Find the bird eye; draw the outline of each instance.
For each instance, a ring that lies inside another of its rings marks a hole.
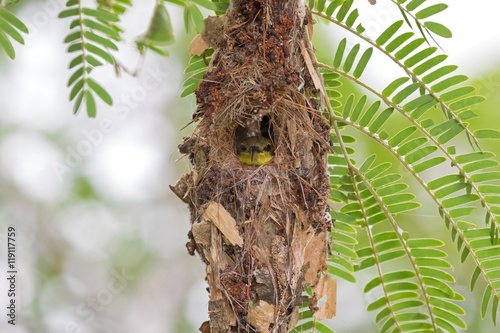
[[[269,144],[267,144],[264,149],[266,151],[270,151],[271,149],[271,145]]]
[[[238,150],[241,151],[246,151],[246,147],[243,145],[239,145]]]

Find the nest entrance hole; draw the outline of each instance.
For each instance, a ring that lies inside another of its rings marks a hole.
[[[236,143],[248,137],[261,136],[265,138],[270,139],[274,144],[274,135],[273,126],[271,122],[271,117],[268,115],[255,115],[252,119],[248,121],[243,125],[238,125],[235,131],[234,141],[236,147]]]

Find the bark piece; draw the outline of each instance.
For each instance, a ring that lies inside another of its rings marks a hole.
[[[243,240],[239,234],[235,219],[231,216],[227,210],[220,204],[215,202],[210,202],[206,208],[203,214],[203,218],[212,222],[221,232],[227,239],[230,243],[234,245],[243,246]]]

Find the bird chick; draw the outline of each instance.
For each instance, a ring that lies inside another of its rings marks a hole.
[[[270,139],[268,139],[262,136],[254,136],[250,137],[244,138],[237,144],[237,155],[239,160],[243,163],[250,165],[262,165],[266,164],[272,160],[275,154],[274,151],[274,147]]]

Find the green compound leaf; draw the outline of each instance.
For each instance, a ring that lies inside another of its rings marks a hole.
[[[342,22],[349,11],[352,5],[354,0],[345,0],[344,4],[341,7],[338,12],[336,17],[338,21]]]
[[[0,45],[4,50],[8,56],[12,59],[16,58],[15,57],[15,52],[13,46],[6,36],[2,33],[0,31]]]
[[[439,23],[428,21],[424,23],[424,26],[431,31],[440,36],[445,38],[449,38],[453,37],[451,32],[448,28],[443,25]]]
[[[20,44],[24,45],[24,39],[19,31],[27,34],[28,30],[26,26],[13,14],[4,8],[0,8],[0,46],[11,59],[15,59],[15,52],[14,47],[10,40],[9,41],[9,36],[15,41]]]
[[[412,41],[405,46],[399,51],[395,54],[396,59],[401,60],[408,56],[409,54],[415,50],[426,41],[425,40],[424,38],[420,38]]]
[[[408,11],[412,11],[414,10],[426,1],[427,0],[413,0],[409,2],[409,3],[406,7],[406,8]],[[399,1],[400,3],[404,3],[406,1]]]
[[[481,318],[485,319],[484,318],[491,298],[492,293],[491,289],[488,285],[485,289],[485,292],[484,292],[481,304],[481,310],[480,308]]]
[[[474,134],[477,138],[482,139],[500,139],[500,131],[493,129],[482,129],[475,131]]]
[[[360,48],[360,44],[356,44],[351,50],[348,55],[346,59],[343,67],[343,71],[347,73],[350,71],[354,63],[356,57],[358,53]]]
[[[74,17],[70,24],[70,30],[63,42],[70,44],[66,52],[78,54],[70,61],[69,68],[76,68],[68,80],[68,87],[71,87],[70,100],[74,100],[74,114],[78,112],[85,99],[88,117],[96,117],[96,104],[94,93],[110,106],[114,102],[106,90],[91,77],[93,68],[103,65],[102,59],[111,64],[115,64],[114,57],[110,54],[111,50],[117,51],[118,47],[113,40],[121,40],[120,34],[121,30],[115,23],[119,22],[119,18],[131,4],[129,0],[116,0],[109,2],[97,1],[97,8],[84,8],[80,1],[69,0],[66,4],[67,8],[59,14],[60,18]]]
[[[386,97],[388,97],[392,95],[397,88],[398,88],[409,80],[409,78],[407,77],[403,77],[395,80],[391,83],[382,91],[382,95]]]
[[[94,79],[89,78],[87,84],[88,82],[88,85],[103,101],[109,105],[112,105],[113,103],[111,96],[108,93],[103,87],[93,80]]]
[[[363,54],[357,66],[354,71],[353,76],[356,78],[360,78],[363,73],[370,59],[373,52],[373,48],[368,48]]]
[[[85,94],[87,110],[87,113],[90,118],[95,118],[96,114],[96,105],[95,100],[91,92],[90,91],[86,91]]]
[[[83,8],[82,10],[85,15],[94,17],[99,20],[103,21],[114,22],[118,22],[119,20],[118,16],[116,14],[106,11],[97,9]]]
[[[13,27],[10,25],[5,21],[0,19],[0,31],[2,31],[2,30],[8,35],[14,39],[14,40],[20,44],[24,45],[24,40],[20,33]]]
[[[431,6],[424,9],[416,13],[416,17],[419,19],[424,19],[434,15],[448,8],[449,7],[445,4],[437,4],[432,6]]]
[[[402,45],[405,42],[413,36],[415,34],[412,32],[406,32],[408,33],[403,33],[403,34],[397,37],[386,46],[386,51],[391,52],[392,52]]]
[[[405,21],[401,20],[394,23],[388,28],[376,39],[376,43],[381,46],[383,45],[397,32],[404,22]]]
[[[17,29],[26,34],[30,33],[29,32],[29,31],[25,24],[20,20],[13,14],[11,12],[4,8],[0,8],[0,18],[4,19],[6,22],[13,26]]]

